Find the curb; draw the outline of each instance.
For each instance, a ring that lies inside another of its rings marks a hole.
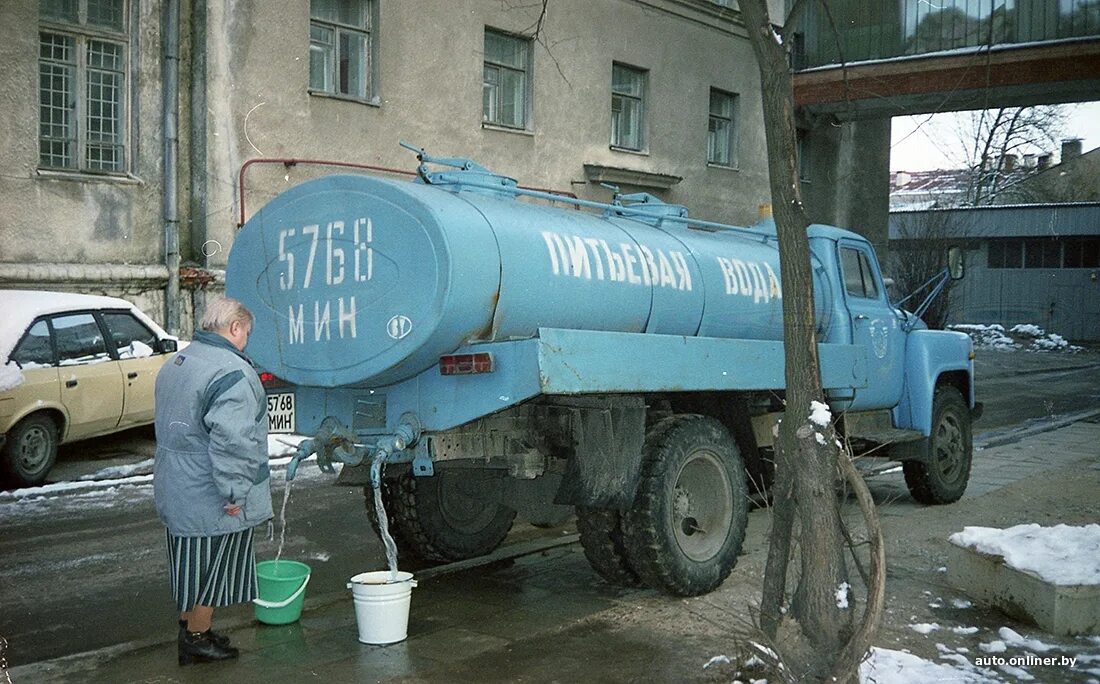
[[[1083,421],[1100,415],[1100,409],[1092,409],[1052,419],[1051,421],[1019,428],[1013,428],[1001,433],[984,433],[974,438],[974,449],[979,450],[1014,443],[1028,437],[1062,428],[1077,422]]]

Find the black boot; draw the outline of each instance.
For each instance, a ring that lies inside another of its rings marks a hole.
[[[226,647],[230,645],[230,640],[228,636],[215,632],[211,629],[206,632],[213,642],[222,647]],[[183,633],[187,631],[187,621],[183,620],[179,620],[180,639],[181,637],[182,639]]]
[[[233,659],[238,657],[239,653],[238,649],[231,647],[218,645],[211,637],[209,631],[199,633],[184,630],[180,635],[178,643],[178,661],[181,666],[196,663],[209,662]]]

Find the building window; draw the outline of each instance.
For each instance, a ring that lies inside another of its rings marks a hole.
[[[710,93],[707,159],[708,163],[731,167],[736,165],[736,95],[711,88]]]
[[[310,47],[310,91],[367,100],[372,94],[371,77],[371,39],[372,9],[370,0],[311,0]]]
[[[1075,238],[1066,240],[1064,256],[1066,268],[1095,268],[1100,267],[1100,238]]]
[[[612,123],[611,146],[632,150],[642,150],[646,143],[644,133],[645,103],[647,75],[645,71],[615,63],[613,67],[611,113]]]
[[[486,29],[484,37],[483,92],[483,122],[520,129],[527,127],[529,71],[530,67],[530,40]]]
[[[42,0],[40,7],[39,62],[39,163],[42,168],[98,172],[122,172],[126,170],[126,123],[128,68],[128,45],[126,0]]]

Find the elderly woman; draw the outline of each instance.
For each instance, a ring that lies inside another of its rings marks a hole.
[[[272,518],[265,392],[249,359],[242,353],[253,325],[253,315],[235,299],[223,298],[210,304],[192,343],[165,364],[157,377],[155,392],[157,446],[154,473],[154,492],[157,511],[166,528],[171,586],[180,615],[179,665],[235,658],[239,654],[226,637],[210,630],[214,608],[249,601],[257,596],[252,528]]]

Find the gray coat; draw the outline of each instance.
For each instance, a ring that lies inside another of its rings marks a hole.
[[[204,331],[196,334],[194,341],[166,362],[158,374],[155,390],[155,425],[157,446],[154,469],[154,495],[157,512],[171,534],[186,537],[222,535],[253,527],[272,517],[267,435],[266,394],[248,358],[221,336]],[[235,503],[242,508],[240,515],[230,516],[224,510],[225,503]]]

